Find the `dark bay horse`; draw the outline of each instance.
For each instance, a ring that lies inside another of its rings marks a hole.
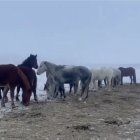
[[[36,68],[38,68],[37,59],[37,55],[30,54],[30,56],[22,62],[23,63],[18,65],[18,66],[27,77],[32,88],[32,91],[34,95],[34,100],[37,101],[38,101],[36,93],[37,83],[37,77],[35,72],[32,68],[38,69]],[[16,100],[19,101],[19,96],[20,86],[21,85],[17,86],[17,89]]]
[[[30,56],[22,62],[22,64],[17,65],[20,66],[25,66],[29,68],[33,68],[37,69],[38,68],[37,59],[37,55],[30,54]]]
[[[31,89],[34,95],[34,100],[37,101],[38,101],[36,93],[37,83],[37,78],[36,73],[33,69],[23,66],[18,66],[20,69],[26,76],[28,80],[31,87]],[[17,89],[16,100],[19,101],[19,93],[21,86],[19,85],[18,84]]]
[[[10,106],[15,107],[14,100],[14,91],[16,86],[20,84],[21,87],[23,91],[22,97],[22,101],[25,106],[29,105],[30,98],[31,94],[31,88],[27,78],[23,72],[17,67],[11,64],[6,64],[8,65],[0,65],[0,85],[5,86],[5,88],[3,93],[3,97],[1,103],[1,104],[4,108],[5,104],[5,101],[3,100],[7,97],[4,96],[7,96],[7,92],[10,88],[11,104],[12,105]]]
[[[130,84],[132,84],[132,83],[136,84],[136,73],[134,68],[132,67],[125,68],[121,67],[119,67],[119,69],[121,72],[121,85],[123,85],[123,77],[125,77],[129,76],[131,81]]]

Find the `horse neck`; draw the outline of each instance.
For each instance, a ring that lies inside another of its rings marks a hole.
[[[32,68],[31,64],[27,58],[24,62],[23,60],[23,63],[17,66],[24,66],[30,68]]]
[[[46,68],[47,74],[47,75],[50,74],[54,74],[56,70],[57,66],[58,65],[45,61]]]

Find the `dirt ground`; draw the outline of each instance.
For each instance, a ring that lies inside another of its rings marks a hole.
[[[37,103],[32,100],[30,106],[25,109],[20,109],[22,110],[15,109],[10,112],[4,114],[4,115],[0,120],[0,140],[139,140],[140,138],[140,84],[136,85],[127,85],[121,86],[120,90],[116,89],[112,90],[114,91],[109,92],[102,89],[97,92],[90,92],[89,97],[86,103],[79,101],[78,100],[79,95],[68,95],[65,101],[58,99],[55,101],[49,102],[41,101]],[[45,93],[43,90],[44,94],[40,95],[45,99]]]

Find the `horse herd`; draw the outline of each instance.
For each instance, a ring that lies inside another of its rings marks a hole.
[[[15,107],[14,100],[14,93],[16,86],[17,88],[16,100],[19,101],[19,92],[21,87],[22,89],[22,101],[23,105],[28,106],[30,101],[30,98],[33,92],[35,101],[38,101],[37,94],[36,95],[37,82],[37,78],[36,73],[34,69],[37,69],[37,75],[39,75],[45,72],[46,72],[47,81],[45,85],[45,88],[47,92],[48,97],[46,98],[50,98],[52,99],[57,97],[60,92],[60,96],[66,97],[64,84],[69,84],[70,86],[70,93],[73,87],[74,89],[74,93],[76,93],[78,89],[79,85],[81,88],[81,96],[78,100],[84,100],[88,97],[89,87],[94,87],[94,91],[99,89],[97,88],[101,86],[102,81],[104,81],[106,88],[110,91],[112,87],[119,86],[117,85],[123,84],[123,77],[126,76],[130,76],[131,81],[131,85],[132,83],[136,84],[136,74],[135,69],[131,67],[127,68],[119,67],[121,68],[109,68],[103,67],[99,69],[90,69],[84,66],[76,66],[58,65],[51,63],[47,61],[43,61],[41,62],[39,67],[38,68],[37,59],[37,55],[30,54],[28,58],[24,60],[22,64],[16,66],[12,64],[8,64],[0,65],[0,99],[2,99],[1,104],[2,107],[5,107],[5,103],[8,101],[7,94],[10,89],[11,105],[13,109]],[[3,97],[1,94],[1,89],[3,92]],[[97,86],[97,82],[98,80],[98,84]]]

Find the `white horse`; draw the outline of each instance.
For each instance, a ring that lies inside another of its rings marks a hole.
[[[99,89],[98,88],[97,81],[101,81],[104,80],[108,83],[105,84],[107,84],[106,86],[109,91],[111,90],[112,81],[114,81],[117,77],[119,81],[120,80],[121,74],[120,70],[113,68],[109,68],[103,67],[99,69],[93,69],[91,70],[92,74],[91,83],[90,82],[90,87],[94,86],[94,89],[95,91]]]

